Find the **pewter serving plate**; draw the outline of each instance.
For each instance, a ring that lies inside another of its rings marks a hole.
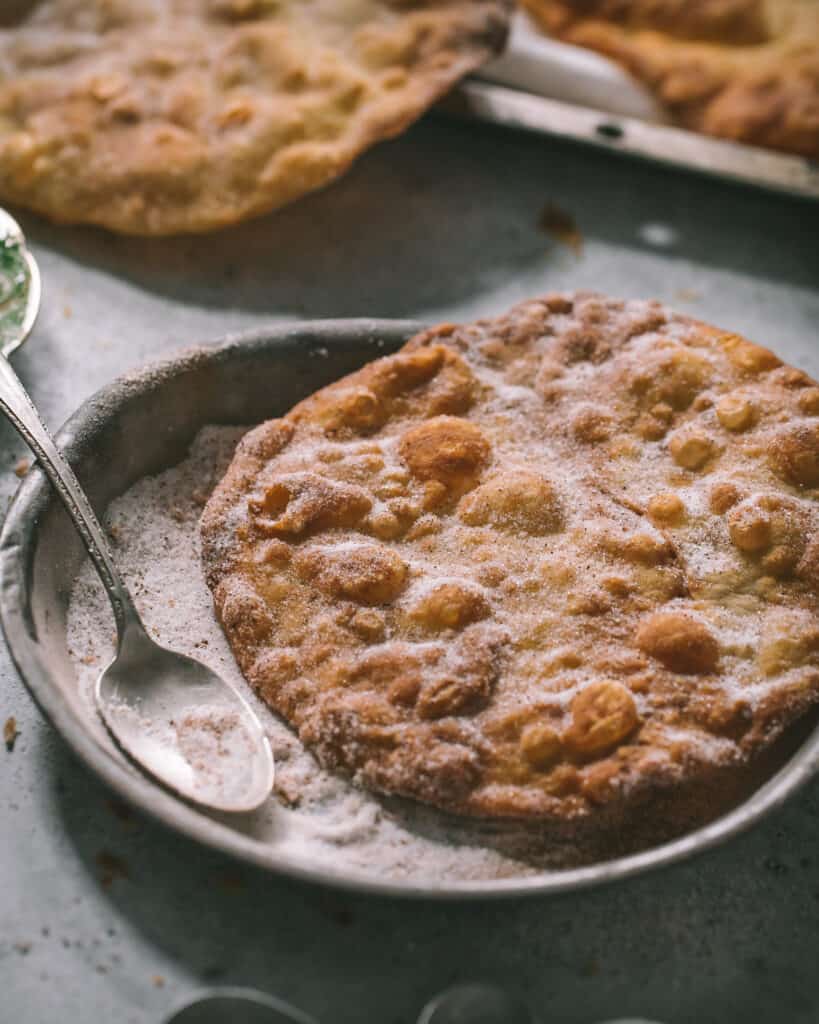
[[[248,835],[238,821],[210,816],[170,794],[127,763],[105,732],[90,720],[93,713],[79,697],[76,677],[66,644],[66,618],[71,587],[84,557],[83,545],[42,473],[35,468],[24,480],[10,508],[0,538],[0,616],[14,661],[38,705],[81,759],[125,799],[177,831],[268,870],[319,883],[398,896],[463,899],[555,893],[610,882],[678,861],[712,846],[745,829],[781,803],[815,773],[819,763],[819,727],[805,733],[800,746],[771,779],[734,810],[694,833],[636,854],[577,869],[553,871],[483,881],[393,880],[339,867],[315,866]],[[182,462],[199,430],[208,424],[254,424],[285,411],[298,399],[375,357],[399,347],[419,326],[405,321],[350,320],[303,323],[230,338],[214,346],[195,349],[116,381],[85,403],[57,437],[98,511],[140,479]]]

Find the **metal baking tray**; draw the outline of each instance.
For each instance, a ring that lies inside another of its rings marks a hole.
[[[436,109],[444,113],[528,131],[550,137],[568,140],[614,153],[815,200],[819,199],[819,165],[805,158],[712,138],[677,128],[603,112],[470,78],[438,104]]]
[[[241,820],[210,816],[159,787],[126,760],[80,696],[66,641],[66,616],[71,587],[85,554],[80,539],[43,474],[36,468],[24,480],[10,508],[0,538],[0,616],[13,659],[38,705],[81,759],[124,798],[177,831],[265,869],[328,885],[400,896],[467,899],[557,893],[621,879],[663,866],[703,851],[750,826],[780,804],[814,774],[819,764],[819,727],[806,735],[788,762],[743,804],[714,822],[679,839],[636,854],[584,867],[488,881],[386,880],[346,869],[311,866],[250,835]],[[231,337],[215,346],[193,349],[116,381],[87,401],[58,435],[58,441],[84,483],[94,506],[100,511],[143,476],[158,473],[182,460],[198,431],[207,424],[253,424],[290,407],[295,400],[382,353],[398,348],[420,325],[407,321],[344,320],[308,322]]]

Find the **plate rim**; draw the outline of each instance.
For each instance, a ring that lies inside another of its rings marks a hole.
[[[64,696],[41,655],[28,613],[31,588],[27,567],[36,545],[36,513],[43,502],[57,501],[44,474],[35,464],[17,489],[0,531],[0,622],[14,666],[38,708],[78,758],[122,798],[154,820],[192,840],[276,874],[299,881],[370,895],[450,901],[481,900],[553,895],[610,884],[684,861],[742,833],[779,806],[819,770],[819,726],[815,727],[788,761],[744,802],[726,814],[692,832],[648,850],[578,868],[542,872],[524,877],[436,883],[434,879],[403,881],[297,862],[293,856],[284,856],[192,807],[113,755],[93,737]],[[413,320],[352,318],[339,320],[326,319],[279,323],[227,335],[218,340],[189,347],[122,374],[87,398],[56,433],[56,442],[72,463],[109,418],[137,394],[207,363],[217,364],[253,347],[268,350],[290,345],[302,336],[316,356],[354,338],[391,348],[426,326]]]

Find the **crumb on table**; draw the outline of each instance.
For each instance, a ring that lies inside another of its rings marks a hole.
[[[13,716],[9,716],[4,723],[3,734],[3,738],[8,752],[12,752],[14,748],[17,738],[21,734],[17,727],[16,718]]]
[[[538,223],[539,229],[573,250],[578,257],[582,254],[583,246],[583,237],[572,215],[552,203],[547,203],[541,211]]]

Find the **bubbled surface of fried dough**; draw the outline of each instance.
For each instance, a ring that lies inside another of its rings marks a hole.
[[[509,0],[44,0],[0,10],[0,199],[28,206],[59,221],[94,223],[125,233],[156,235],[210,230],[279,207],[335,179],[371,144],[401,132],[454,83],[499,50],[505,38]]]
[[[588,47],[616,60],[653,91],[682,126],[716,136],[819,158],[819,0],[523,0],[524,5],[547,32],[572,44]]]
[[[742,771],[819,697],[819,386],[770,352],[734,334],[676,315],[659,304],[576,293],[527,302],[498,319],[431,328],[401,349],[309,397],[284,416],[246,434],[202,521],[204,563],[216,610],[244,673],[258,693],[292,724],[323,765],[346,773],[366,787],[427,802],[458,814],[555,822],[615,822],[650,793],[663,793],[672,820],[674,797],[693,781]]]

